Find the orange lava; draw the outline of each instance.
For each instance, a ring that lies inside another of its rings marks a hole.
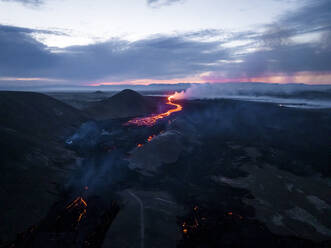
[[[78,223],[81,221],[82,217],[86,215],[87,213],[86,209],[84,209],[83,212],[80,213],[78,217],[77,222]]]
[[[157,121],[171,115],[173,113],[178,112],[182,110],[182,106],[179,104],[173,103],[172,101],[172,97],[173,99],[174,95],[172,95],[168,97],[168,101],[166,104],[176,107],[165,112],[160,114],[152,115],[147,117],[135,118],[131,120],[129,120],[126,124],[130,125],[145,126],[150,126],[154,125]]]
[[[244,217],[240,215],[233,212],[228,212],[227,215],[232,216],[236,218],[239,218],[240,220],[244,219]]]
[[[82,205],[86,207],[87,207],[87,204],[85,200],[81,197],[78,197],[66,207],[68,209],[74,207],[78,207],[76,206]]]
[[[87,209],[86,211],[87,204],[85,200],[81,197],[77,197],[75,200],[68,205],[67,204],[66,210],[67,208],[70,212],[73,208],[75,208],[80,211],[79,215],[77,219],[77,224],[79,224],[83,217],[87,215]],[[60,218],[59,216],[58,218]]]

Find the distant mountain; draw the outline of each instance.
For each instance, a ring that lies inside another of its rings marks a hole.
[[[24,86],[26,87],[20,86],[21,87],[13,86],[12,87],[6,86],[5,88],[0,86],[0,90],[6,90],[29,91],[53,92],[86,92],[101,91],[105,92],[110,91],[119,91],[125,89],[132,89],[136,91],[172,91],[174,90],[179,91],[184,90],[196,84],[197,83],[186,83],[168,84],[164,84],[163,83],[159,84],[137,85],[131,84],[109,85],[90,86],[68,85],[52,85],[46,84],[48,85],[30,86]]]
[[[86,109],[87,113],[92,117],[99,120],[106,119],[118,118],[133,117],[146,114],[153,113],[158,111],[158,105],[164,98],[143,96],[135,91],[128,89],[126,89],[106,99],[96,103]]]
[[[70,164],[74,164],[75,154],[65,148],[64,137],[72,133],[86,118],[82,112],[51,97],[39,93],[0,91],[0,194],[3,204],[0,204],[1,219],[0,226],[0,241],[11,239],[19,232],[23,231],[29,226],[37,222],[46,214],[48,210],[59,198],[58,188],[66,183],[71,168]]]

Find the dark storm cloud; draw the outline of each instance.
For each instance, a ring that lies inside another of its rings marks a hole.
[[[312,0],[310,1],[305,1],[305,5],[300,9],[294,12],[290,12],[283,16],[280,20],[280,24],[291,28],[295,30],[300,33],[319,31],[327,30],[331,30],[331,0]]]
[[[250,39],[251,43],[245,46],[236,48],[243,50],[257,46],[257,49],[253,52],[234,52],[234,59],[241,59],[242,63],[223,64],[218,71],[223,71],[228,77],[256,77],[276,73],[280,73],[292,75],[298,72],[309,71],[313,74],[320,73],[331,72],[331,48],[330,44],[331,40],[331,1],[327,0],[316,0],[312,1],[305,1],[305,4],[299,9],[293,12],[289,12],[285,15],[281,16],[277,22],[265,26],[266,30],[263,34],[251,32],[247,33],[244,32],[234,36],[234,40],[241,40]],[[294,37],[301,34],[310,35],[317,34],[321,37],[316,41],[303,42],[299,43],[294,41]]]
[[[285,76],[291,76],[301,72],[310,72],[312,76],[325,73],[331,73],[331,51],[330,46],[321,47],[320,43],[314,43],[294,44],[292,43],[283,45],[283,41],[276,41],[273,43],[267,42],[269,47],[245,54],[239,54],[232,57],[243,61],[240,63],[225,63],[220,66],[218,70],[216,70],[215,75],[220,75],[220,79],[225,77],[234,78],[250,78],[267,76],[279,73]],[[212,80],[217,82],[217,77]]]
[[[288,41],[292,38],[297,35],[306,34],[311,34],[321,32],[326,32],[326,33],[331,31],[331,1],[327,0],[312,0],[308,1],[302,1],[303,5],[298,9],[294,11],[288,12],[284,15],[280,16],[278,20],[271,24],[265,25],[266,31],[262,34],[254,36],[258,39],[271,42],[276,44],[287,45],[283,42],[289,43]],[[284,0],[278,0],[281,1],[286,1]]]
[[[244,76],[251,77],[260,76],[266,73],[286,73],[290,75],[297,72],[307,71],[316,72],[324,72],[331,71],[331,61],[330,63],[331,50],[320,49],[319,45],[311,44],[297,44],[293,45],[281,46],[271,49],[273,50],[262,50],[243,56],[244,63],[238,65],[238,68],[231,68],[232,70],[244,72]]]
[[[0,25],[0,76],[3,77],[9,76],[18,77],[28,77],[36,75],[36,71],[41,72],[48,69],[54,62],[55,56],[48,51],[46,46],[37,41],[29,35],[32,33],[37,32],[43,32],[50,33],[50,31],[35,30],[31,29],[8,26]]]
[[[0,32],[6,33],[25,33],[29,34],[36,33],[50,34],[61,35],[65,35],[67,34],[59,31],[54,31],[38,29],[33,29],[21,27],[12,26],[6,25],[1,25],[0,23]]]
[[[51,52],[48,47],[39,42],[32,37],[33,30],[7,26],[0,26],[0,75],[3,77],[40,77],[75,80],[93,80],[105,78],[112,80],[124,80],[144,78],[162,79],[167,78],[181,77],[214,69],[213,64],[219,60],[228,57],[227,53],[220,47],[218,42],[202,42],[189,40],[182,36],[177,36],[171,37],[163,36],[145,39],[134,42],[113,39],[106,42],[83,46],[73,46]]]
[[[204,71],[210,67],[209,63],[214,63],[218,60],[226,56],[225,52],[218,47],[218,43],[214,42],[200,42],[187,40],[181,37],[160,37],[156,38],[146,39],[131,43],[119,40],[115,40],[88,46],[76,46],[65,49],[63,54],[59,55],[62,61],[61,74],[68,78],[93,79],[107,77],[111,76],[112,80],[123,80],[127,79],[177,77],[185,76]],[[70,70],[65,69],[70,67]]]
[[[38,77],[69,80],[75,82],[102,80],[113,81],[119,81],[141,79],[167,79],[185,77],[208,71],[214,71],[213,81],[217,81],[217,76],[234,78],[241,77],[257,77],[275,73],[293,75],[298,72],[308,71],[314,74],[331,72],[331,32],[328,26],[331,22],[329,1],[321,0],[306,2],[304,6],[295,12],[290,12],[282,16],[278,21],[266,26],[266,31],[262,33],[251,31],[235,33],[228,33],[214,29],[183,33],[176,36],[163,36],[148,38],[133,42],[117,39],[85,46],[73,46],[53,51],[32,37],[33,33],[55,33],[50,31],[21,28],[10,26],[0,26],[0,77]],[[297,43],[292,38],[299,34],[315,34],[318,29],[321,39],[316,41]],[[240,46],[222,47],[223,43],[235,41],[248,41]],[[205,41],[216,36],[218,41]],[[248,48],[255,48],[248,52]]]

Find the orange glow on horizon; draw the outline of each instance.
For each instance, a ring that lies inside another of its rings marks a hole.
[[[196,77],[190,77],[182,78],[158,80],[154,79],[141,79],[125,81],[108,82],[104,82],[88,83],[85,85],[90,86],[100,86],[115,85],[113,86],[119,85],[117,86],[124,85],[140,85],[145,86],[153,84],[169,84],[188,83],[205,83],[205,81],[200,78],[200,76]]]
[[[213,72],[207,73],[200,77],[207,83],[222,83],[245,82],[256,82],[267,83],[286,84],[291,83],[316,85],[317,84],[324,84],[326,85],[331,84],[331,72],[319,72],[319,73],[308,71],[300,71],[302,72],[297,72],[290,75],[283,73],[267,73],[263,75],[250,77],[244,77],[228,78],[225,76],[214,74]]]
[[[161,80],[153,79],[138,79],[134,80],[109,82],[108,81],[91,83],[85,83],[86,86],[103,86],[112,85],[116,86],[127,85],[140,85],[145,86],[153,84],[167,84],[190,83],[202,84],[205,83],[221,83],[244,82],[252,82],[275,83],[283,84],[288,83],[315,84],[331,84],[331,72],[322,72],[302,71],[289,75],[285,73],[267,73],[263,75],[258,76],[246,77],[228,77],[225,75],[220,75],[215,72],[206,72],[196,76],[180,78],[170,79],[159,79]]]

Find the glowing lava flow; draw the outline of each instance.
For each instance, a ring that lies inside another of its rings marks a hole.
[[[171,109],[166,112],[160,114],[156,114],[151,116],[146,117],[136,118],[133,119],[128,121],[127,124],[130,125],[147,126],[151,126],[155,124],[157,120],[162,119],[166,117],[171,115],[172,113],[181,111],[183,109],[181,105],[172,102],[174,95],[172,95],[168,97],[168,101],[166,104],[173,106],[175,106],[175,108]]]

